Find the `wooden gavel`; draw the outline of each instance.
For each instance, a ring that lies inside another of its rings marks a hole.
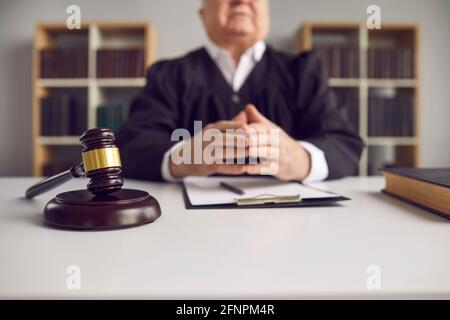
[[[120,175],[122,166],[118,147],[114,144],[115,140],[115,135],[111,130],[104,128],[96,128],[84,132],[80,138],[80,141],[83,146],[82,155],[82,163],[72,166],[69,170],[47,178],[41,181],[27,189],[25,194],[26,198],[32,198],[56,187],[73,178],[86,177],[90,178],[87,188],[88,191],[96,195],[108,194],[120,190],[123,185],[123,179]]]
[[[132,189],[122,189],[124,179],[120,176],[122,166],[118,147],[114,144],[116,135],[108,129],[96,128],[87,131],[80,136],[80,141],[84,147],[82,151],[82,163],[72,166],[69,170],[43,180],[26,190],[26,198],[32,198],[58,186],[72,178],[86,177],[90,179],[87,185],[87,190],[75,190],[61,193],[57,195],[45,205],[43,222],[54,227],[83,230],[115,229],[146,224],[155,220],[162,214],[157,200],[144,191]]]

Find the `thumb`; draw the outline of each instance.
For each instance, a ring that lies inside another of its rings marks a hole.
[[[253,104],[248,104],[245,109],[247,120],[248,118],[248,123],[254,123],[252,122],[261,123],[271,123],[270,120],[269,120],[261,114]]]
[[[241,123],[247,124],[248,121],[246,112],[244,111],[240,111],[242,112],[239,112],[236,116],[231,119],[231,121],[235,121]]]

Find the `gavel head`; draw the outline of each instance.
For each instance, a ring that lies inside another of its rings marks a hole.
[[[84,170],[87,176],[90,180],[87,186],[88,191],[96,195],[108,194],[119,190],[123,185],[123,178],[120,176],[121,172],[121,161],[118,147],[114,144],[115,140],[115,135],[111,130],[104,128],[94,128],[83,133],[79,140],[83,146],[82,155]]]

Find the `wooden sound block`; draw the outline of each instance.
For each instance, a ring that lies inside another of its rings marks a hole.
[[[135,226],[152,222],[158,218],[161,214],[160,207],[157,200],[144,191],[129,189],[123,189],[106,195],[95,195],[85,190],[78,190],[61,193],[47,203],[44,212],[44,222],[49,225],[63,228],[78,229],[82,230],[91,229],[111,229]]]

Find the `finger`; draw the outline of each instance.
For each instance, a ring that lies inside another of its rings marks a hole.
[[[238,175],[245,173],[246,167],[245,165],[239,164],[216,164],[213,169],[215,173],[223,174]]]
[[[217,129],[221,131],[225,131],[228,129],[243,129],[243,131],[246,127],[246,125],[244,123],[236,121],[224,120],[222,120],[208,125],[204,128],[207,130],[208,129]]]
[[[249,156],[248,155],[249,151],[248,148],[237,148],[225,147],[223,153],[223,158],[225,163],[238,163],[245,164],[245,162],[242,162],[243,160],[240,162],[236,161],[239,159],[244,159]]]
[[[220,132],[220,134],[209,135],[207,130],[205,131],[204,138],[204,145],[211,145],[214,147],[248,148],[249,144],[249,140],[248,136],[243,133],[238,133]]]
[[[246,124],[248,121],[247,116],[245,111],[243,110],[233,117],[231,120],[232,121],[238,122]]]
[[[261,114],[253,104],[248,104],[245,108],[246,115],[247,117],[248,123],[255,123],[253,122],[260,123],[271,123],[271,121],[267,119],[264,115]]]
[[[228,129],[226,132],[223,136],[222,143],[223,146],[231,147],[244,148],[248,147],[249,143],[249,139],[248,137],[243,130],[238,129],[231,132]]]
[[[252,175],[275,175],[278,173],[279,169],[279,163],[276,161],[268,161],[270,162],[256,164],[254,165],[247,165],[245,169],[245,173]]]
[[[264,167],[265,168],[270,166],[270,164],[268,163],[263,163],[265,164],[259,163],[258,164],[248,165],[247,165],[245,169],[245,173],[252,175],[260,175],[262,172]]]
[[[246,130],[246,134],[248,137],[248,141],[249,147],[260,146],[280,146],[280,139],[279,130],[274,128],[268,129],[266,128],[262,129],[258,129],[250,128]]]
[[[248,148],[248,156],[250,157],[259,158],[261,162],[271,161],[278,160],[279,158],[280,151],[278,147],[274,146],[258,146],[256,147],[252,147]]]
[[[225,164],[239,163],[244,164],[244,162],[238,162],[237,159],[245,159],[248,155],[248,149],[243,148],[239,149],[233,148],[212,148],[208,145],[204,152],[203,157],[203,161],[207,164],[222,164],[227,163]]]

